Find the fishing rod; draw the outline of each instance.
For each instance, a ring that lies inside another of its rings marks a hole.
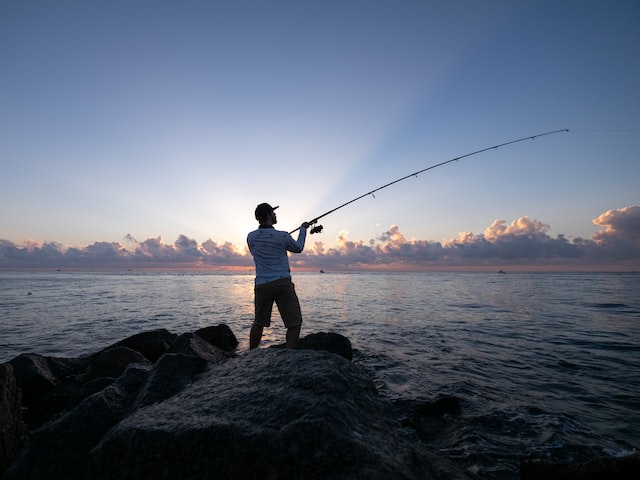
[[[527,140],[535,140],[536,138],[563,132],[569,132],[569,129],[559,129],[510,141],[482,149],[456,157],[446,161],[432,165],[418,171],[404,176],[386,184],[376,188],[336,207],[322,214],[307,222],[310,225],[315,225],[322,218],[338,210],[367,196],[371,195],[375,198],[374,193],[395,184],[412,177],[416,177],[420,174],[425,172],[448,164],[486,151],[493,150],[509,145],[521,142]],[[311,234],[322,233],[323,225],[317,225],[310,230]],[[291,234],[299,230],[299,227],[289,232]]]

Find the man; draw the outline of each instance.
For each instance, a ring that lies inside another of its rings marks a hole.
[[[261,203],[255,210],[255,217],[259,224],[259,228],[249,233],[247,237],[247,243],[255,262],[256,272],[254,295],[255,311],[255,319],[250,332],[250,349],[257,348],[261,340],[264,327],[269,327],[274,300],[278,308],[281,317],[287,329],[286,336],[286,348],[296,348],[301,330],[302,318],[299,301],[292,282],[287,252],[300,253],[304,247],[306,236],[306,230],[309,225],[306,221],[301,225],[297,240],[294,240],[288,232],[276,230],[273,226],[278,222],[275,212],[278,206],[272,207],[267,203]]]

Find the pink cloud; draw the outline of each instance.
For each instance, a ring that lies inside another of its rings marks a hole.
[[[598,225],[603,228],[593,236],[593,240],[598,246],[598,253],[601,255],[614,258],[637,258],[640,254],[640,206],[630,206],[620,209],[607,211],[593,220],[594,224]]]
[[[547,225],[537,220],[530,220],[529,216],[524,216],[507,225],[504,220],[497,220],[489,227],[485,231],[484,236],[489,241],[495,241],[499,239],[499,237],[518,236],[544,235],[550,227]]]
[[[593,220],[593,223],[604,228],[594,235],[594,241],[599,242],[606,242],[610,240],[621,242],[626,242],[636,245],[640,244],[640,206],[631,206],[616,210],[609,210]]]
[[[590,239],[578,238],[570,241],[563,234],[552,238],[548,233],[550,226],[541,221],[524,216],[509,223],[504,220],[495,220],[483,233],[461,232],[458,237],[442,242],[406,239],[399,226],[393,225],[378,237],[366,241],[349,239],[347,231],[339,232],[335,247],[327,247],[323,240],[308,244],[303,254],[290,256],[293,268],[336,270],[365,269],[404,269],[491,268],[513,266],[537,268],[567,268],[640,269],[640,206],[630,206],[605,212],[592,221],[602,228]],[[238,247],[228,242],[219,243],[210,239],[200,244],[194,239],[181,234],[173,244],[164,243],[161,237],[149,238],[140,243],[129,233],[122,240],[133,245],[133,249],[125,249],[119,242],[96,242],[90,246],[66,248],[57,242],[26,242],[20,246],[6,240],[0,240],[0,269],[77,268],[89,269],[120,268],[252,268],[253,261],[245,246]]]

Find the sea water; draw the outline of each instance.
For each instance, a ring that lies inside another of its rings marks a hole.
[[[516,478],[520,460],[532,457],[561,461],[587,460],[599,456],[619,456],[634,453],[640,442],[640,274],[489,273],[293,273],[305,321],[302,334],[331,330],[349,337],[355,350],[354,361],[371,372],[381,393],[391,402],[398,400],[432,401],[446,394],[461,400],[462,414],[447,418],[447,425],[428,441],[428,447],[489,478]],[[245,274],[193,273],[74,273],[70,272],[26,273],[1,272],[0,277],[0,363],[27,351],[50,356],[72,357],[92,353],[126,337],[147,330],[163,328],[178,334],[221,323],[228,324],[240,341],[239,353],[246,351],[253,314],[253,276]],[[285,330],[275,308],[271,328],[265,329],[262,346],[284,343]]]

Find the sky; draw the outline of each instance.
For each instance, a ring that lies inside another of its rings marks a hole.
[[[348,0],[336,1],[80,1],[0,0],[0,269],[59,268],[252,268],[245,235],[257,226],[252,212],[261,201],[280,206],[277,228],[289,231],[367,192],[424,168],[491,146],[560,129],[570,130],[501,147],[433,169],[367,196],[322,218],[323,233],[308,236],[304,253],[290,258],[294,269],[494,269],[498,268],[640,270],[640,28],[640,4],[635,1],[543,0],[514,2],[493,0],[411,1]]]

